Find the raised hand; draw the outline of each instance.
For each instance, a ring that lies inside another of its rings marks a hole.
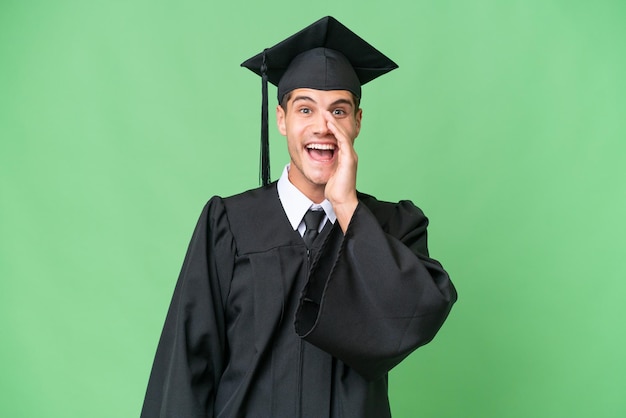
[[[332,204],[340,226],[345,233],[355,210],[358,204],[356,193],[356,174],[358,162],[358,157],[353,146],[354,138],[351,138],[343,128],[334,122],[334,118],[331,112],[326,111],[325,116],[328,128],[333,134],[337,141],[337,166],[335,172],[329,179],[325,188],[325,196]]]

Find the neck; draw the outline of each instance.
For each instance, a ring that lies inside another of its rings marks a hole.
[[[320,185],[311,183],[307,181],[299,181],[291,175],[291,170],[288,175],[289,181],[301,192],[309,199],[313,202],[317,204],[322,203],[325,199],[325,185]]]
[[[306,197],[315,203],[318,204],[322,203],[325,199],[325,185],[321,185],[307,184],[303,185],[299,184],[294,184]]]
[[[309,191],[305,191],[301,190],[310,200],[317,204],[318,204],[322,203],[325,199],[324,187],[322,187],[321,190],[319,188],[315,188],[315,190]]]

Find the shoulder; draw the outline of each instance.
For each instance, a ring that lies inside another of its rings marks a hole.
[[[266,186],[251,189],[228,197],[222,198],[226,207],[234,207],[243,205],[245,206],[249,206],[257,204],[277,196],[276,181]]]
[[[277,195],[275,184],[273,183],[269,185],[255,189],[251,189],[235,195],[224,197],[215,195],[209,199],[203,210],[209,215],[218,215],[223,214],[229,217],[235,216],[236,218],[240,213],[245,216],[249,216],[252,210],[260,208],[272,201]]]
[[[240,254],[263,252],[276,247],[294,244],[295,238],[278,196],[275,182],[266,186],[246,191],[242,193],[224,198],[212,198],[218,200],[229,226],[230,231],[234,237]],[[295,234],[301,245],[301,240],[298,234]]]
[[[244,229],[249,228],[248,224],[260,215],[262,216],[275,211],[274,207],[278,199],[275,183],[266,186],[250,190],[234,195],[226,197],[216,196],[211,197],[203,209],[202,217],[207,218],[210,224],[224,222],[234,227],[239,226]]]
[[[231,219],[237,219],[238,222],[244,222],[249,219],[254,215],[255,217],[267,215],[274,213],[276,209],[276,205],[279,204],[277,188],[275,182],[265,186],[248,190],[244,192],[231,196],[222,199],[224,207]]]
[[[384,226],[392,222],[397,222],[398,220],[409,221],[412,223],[427,225],[429,221],[422,210],[409,200],[401,200],[397,202],[391,202],[379,200],[374,196],[364,193],[358,192],[357,196],[360,202],[367,207],[372,214],[376,217],[380,225]]]

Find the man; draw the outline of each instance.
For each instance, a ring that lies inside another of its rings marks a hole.
[[[390,417],[386,373],[419,346],[432,340],[456,300],[456,291],[440,264],[428,256],[425,215],[410,202],[386,203],[356,191],[357,156],[352,145],[361,128],[360,85],[398,66],[330,16],[326,17],[242,64],[278,86],[277,125],[286,138],[291,161],[278,181],[270,184],[266,142],[263,161],[264,187],[227,198],[213,197],[205,207],[191,241],[160,340],[141,417]]]

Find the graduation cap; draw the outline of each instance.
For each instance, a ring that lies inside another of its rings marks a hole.
[[[261,144],[261,180],[264,186],[270,183],[267,89],[268,81],[278,87],[278,100],[280,103],[286,94],[298,88],[307,88],[319,90],[348,90],[360,99],[362,85],[398,67],[395,63],[334,18],[330,16],[326,16],[272,47],[271,47],[240,64],[262,77],[262,121]]]

